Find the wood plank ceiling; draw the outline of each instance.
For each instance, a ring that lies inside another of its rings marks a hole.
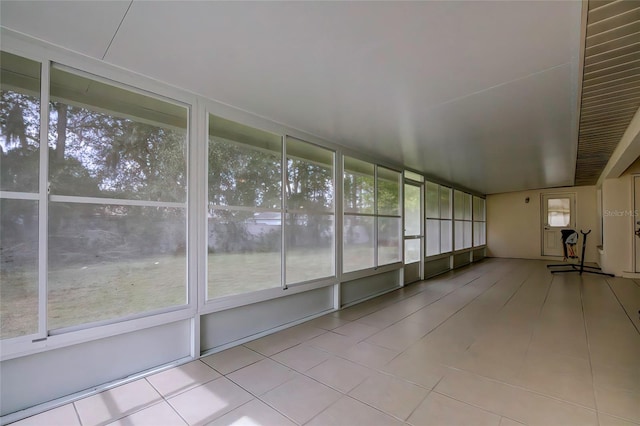
[[[588,11],[584,63],[584,69],[575,185],[591,185],[595,184],[637,110],[640,106],[640,0],[589,0]]]

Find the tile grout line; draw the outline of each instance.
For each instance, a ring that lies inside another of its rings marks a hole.
[[[591,342],[589,337],[589,333],[587,323],[587,317],[585,308],[584,287],[584,281],[580,278],[579,285],[579,290],[581,306],[581,310],[583,319],[583,325],[587,343],[588,358],[589,366],[591,374],[592,386],[592,391],[594,400],[594,404],[596,416],[596,419],[599,425],[601,424],[597,398],[596,393],[596,386],[593,365],[591,358],[592,358],[591,349]]]
[[[481,406],[465,401],[453,396],[434,390],[433,389],[432,393],[437,393],[437,394],[442,396],[453,400],[463,404],[468,405],[475,408],[480,410],[486,413],[492,414],[500,418],[505,417],[502,413],[497,413]]]
[[[502,381],[501,380],[485,376],[476,372],[453,366],[446,366],[450,369],[464,372],[498,384],[518,389],[547,398],[586,409],[593,412],[597,412],[597,408],[589,407],[573,401],[566,400],[556,396],[544,393],[518,385]],[[539,313],[541,313],[551,288],[552,282],[548,288],[545,297],[545,302],[541,305]],[[468,405],[474,405],[461,400]],[[451,396],[445,395],[451,398],[457,399]],[[477,407],[482,409],[487,410],[481,407]],[[528,277],[525,282],[530,278]],[[583,322],[584,320],[584,314],[583,316]]]
[[[484,380],[488,381],[536,395],[542,397],[560,402],[569,405],[587,410],[596,413],[597,409],[580,404],[576,402],[563,399],[559,397],[536,390],[527,388],[523,386],[502,381],[502,380],[482,375],[473,371],[461,368],[449,366],[448,368],[469,374],[483,379]],[[453,396],[445,395],[451,398],[455,399]],[[469,405],[474,405],[467,402],[464,402]],[[621,419],[628,420],[625,417]],[[488,411],[484,408],[485,411]]]
[[[373,314],[414,297],[415,297],[427,291],[429,289],[422,289],[415,293],[383,306],[371,312],[365,314],[350,321],[355,322],[369,315]],[[408,316],[438,301],[452,293],[462,288],[483,276],[483,274],[480,274],[466,283],[444,294],[437,299],[422,306],[418,309],[410,314],[406,315]],[[465,270],[463,271],[454,271],[450,271],[453,275],[447,279],[438,283],[443,284],[458,278],[462,277],[466,274],[470,274],[471,270]],[[391,292],[377,297],[383,298],[389,294],[391,294],[396,291],[406,288],[405,286]],[[389,325],[390,326],[406,318],[406,316]],[[420,281],[420,283],[426,283],[429,279]],[[514,268],[510,266],[505,267],[509,270]],[[377,304],[382,304],[385,302],[381,302]],[[417,282],[415,285],[420,285]],[[375,300],[375,298],[369,300]]]
[[[260,397],[263,396],[275,389],[296,379],[292,378],[268,390],[261,395],[255,394],[248,389],[244,387],[239,383],[230,378],[225,375],[222,376],[246,392],[254,398],[246,402],[234,408],[234,409],[215,418],[211,421],[214,421],[231,412],[247,404],[253,400],[257,400],[269,407],[294,423],[300,424],[282,412]],[[247,365],[248,366],[255,364],[256,363],[254,363]],[[286,367],[293,371],[296,371],[288,367]],[[276,363],[278,361],[272,360]],[[232,375],[232,372],[228,373]],[[239,369],[234,371],[241,370]]]
[[[272,391],[281,387],[297,379],[298,378],[292,378],[270,389],[259,396],[255,395],[242,387],[246,391],[255,396],[255,398],[268,406],[296,424],[301,425],[305,424],[312,420],[315,416],[303,423],[299,423],[295,420],[279,410],[274,406],[267,401],[261,398]],[[333,388],[322,383],[315,379],[288,367],[291,370],[303,376],[304,377],[314,381],[319,384],[343,395],[346,395],[341,392]],[[329,405],[332,406],[337,400]],[[321,412],[325,410],[323,409]]]
[[[161,399],[162,400],[157,403],[144,408],[145,409],[159,404],[164,402],[165,403],[170,407],[183,422],[187,425],[189,424],[173,406],[163,394],[148,380],[148,376],[145,376],[144,379],[158,394],[161,398]],[[132,413],[124,417],[127,417],[136,413]],[[135,412],[137,412],[144,410],[143,409],[140,410]],[[175,368],[179,368],[179,366],[177,367],[173,367]],[[164,371],[168,371],[170,370],[166,370]]]
[[[505,301],[495,314],[496,316],[505,309],[508,304],[516,295],[522,288],[525,284],[529,278],[529,276],[525,276],[522,280],[521,282],[513,292],[509,298]],[[465,352],[469,350],[478,339],[479,338],[474,338],[473,342],[469,344],[465,350]],[[505,278],[506,277],[502,277],[501,280]],[[517,272],[515,270],[511,272]]]
[[[514,267],[509,267],[502,271],[501,275],[493,284],[456,311],[454,312],[421,337],[418,341],[423,339],[438,328],[447,321],[469,305],[479,297],[489,290],[508,275],[517,269]],[[387,328],[405,319],[412,314],[433,304],[474,282],[483,276],[482,275],[475,278],[469,282],[445,294],[439,298],[431,302],[414,312],[385,328]],[[389,361],[388,364],[400,356],[414,344],[412,344]],[[372,345],[384,348],[384,347],[371,343]],[[384,374],[391,374],[383,371]]]
[[[307,375],[307,372],[316,367],[312,367],[303,372],[298,371],[276,360],[272,360],[295,372],[321,385],[341,394],[341,397],[332,403],[306,422],[304,424],[309,422],[334,405],[343,397],[347,397],[350,398],[392,418],[405,422],[406,421],[390,413],[388,413],[376,407],[349,394],[351,392],[367,380],[374,375],[368,376],[347,392],[342,391],[322,382],[314,377]],[[383,371],[379,370],[376,368],[368,367],[353,361],[344,358],[320,348],[316,348],[330,355],[366,368],[371,370],[375,373],[385,375],[401,381],[426,390],[427,394],[424,399],[430,394],[433,388],[429,389],[423,385],[417,384]],[[287,383],[296,379],[290,379],[264,393],[263,395]],[[281,412],[272,406],[258,396],[255,397],[274,409],[279,412]],[[421,401],[407,418],[409,417],[422,402]],[[320,365],[328,360],[328,359],[316,365],[316,366]],[[439,383],[442,378],[437,382]]]
[[[404,421],[407,424],[409,419],[416,411],[426,400],[432,393],[436,392],[435,389],[440,383],[444,378],[444,374],[436,383],[427,393],[423,399],[418,403]]]
[[[503,275],[498,278],[486,289],[481,293],[474,297],[472,299],[450,315],[428,332],[420,338],[422,339],[439,327],[445,322],[458,313],[467,306],[481,296],[487,291],[497,284],[506,275],[514,268],[509,268],[505,271],[503,271]],[[461,290],[470,285],[484,276],[480,275],[467,283],[445,294],[439,298],[425,305],[408,315],[393,323],[381,330],[382,331],[406,319],[410,316],[419,311],[441,300],[457,291]]]
[[[548,283],[547,289],[543,300],[538,311],[537,317],[534,321],[534,326],[529,337],[529,341],[525,353],[525,359],[522,360],[522,364],[520,365],[518,371],[523,366],[528,355],[531,345],[533,341],[533,337],[541,325],[541,319],[543,311],[549,297],[550,292],[556,278],[557,277],[551,273],[551,279]],[[530,278],[532,277],[528,277],[527,280]]]
[[[509,274],[517,270],[515,268],[508,268],[503,271],[503,275],[497,278],[497,280],[481,293],[473,298],[464,305],[441,322],[421,338],[421,339],[425,337],[468,306],[492,288]],[[427,390],[428,391],[427,396],[444,377],[441,377],[435,385],[429,389],[425,386],[419,383],[415,383],[411,381],[395,375],[386,371],[381,370],[377,368],[370,367],[348,359],[320,348],[317,348],[331,355],[370,369],[380,374],[392,377],[398,380],[400,380]],[[470,284],[481,277],[480,275],[468,283],[444,295],[444,297]],[[387,365],[399,356],[406,352],[408,348],[402,351],[388,362],[384,365]],[[519,290],[526,280],[527,281],[528,277],[526,277],[518,288]],[[385,349],[389,349],[384,347],[371,343],[371,345]],[[430,305],[441,299],[441,298],[424,306],[425,307]],[[317,381],[314,377],[307,376],[316,381]],[[301,373],[306,376],[305,372]],[[395,323],[387,327],[387,328],[395,324]]]
[[[465,287],[481,277],[482,276],[478,276],[473,279],[467,283],[460,286],[442,295],[436,299],[424,305],[412,312],[374,333],[374,335],[385,330],[390,327],[404,320],[415,313],[420,310],[428,307],[450,295],[455,292]],[[356,322],[368,315],[374,314],[380,311],[380,310],[365,315],[351,322]],[[426,289],[421,291],[415,295],[409,296],[413,297],[428,290]],[[371,343],[372,345],[386,349],[390,349]],[[363,322],[360,323],[366,325],[373,327],[375,326]],[[394,304],[399,303],[408,299],[403,299],[394,303]],[[382,308],[385,309],[393,306],[393,304],[389,305]],[[360,341],[366,341],[370,336]],[[396,357],[400,355],[400,354],[405,351],[401,351]],[[342,335],[338,333],[334,333],[334,334]],[[391,361],[396,358],[394,357],[390,362]]]
[[[604,279],[604,280],[620,306],[622,310],[625,314],[638,334],[640,335],[640,330],[632,319],[631,317],[624,306],[622,302],[611,285],[611,284],[607,278]]]
[[[344,397],[351,399],[368,407],[373,409],[382,414],[389,417],[400,420],[400,419],[375,407],[352,396],[347,393],[342,393],[342,396],[321,411],[306,422],[302,425],[305,425],[309,423],[326,411],[335,405]]]
[[[194,387],[175,394],[170,397],[165,397],[148,379],[149,376],[145,376],[144,379],[159,395],[163,399],[156,404],[153,404],[146,408],[156,405],[164,401],[178,416],[185,424],[185,425],[189,425],[188,421],[185,419],[183,417],[169,401],[172,398],[192,390],[211,382],[219,378],[219,377],[213,379],[200,384]],[[221,373],[214,369],[206,363],[202,362],[202,363],[216,372],[216,373],[221,374],[221,377],[225,377]],[[177,366],[175,368],[179,368],[182,366]],[[201,362],[199,358],[197,361]],[[164,371],[170,371],[169,369]],[[128,415],[135,414],[132,413]],[[186,363],[185,365],[190,363]]]
[[[497,379],[493,379],[474,372],[451,366],[446,367],[454,370],[465,371],[479,377],[508,386],[524,390],[524,391],[575,406],[583,408],[596,413],[597,422],[600,422],[600,414],[597,405],[595,388],[594,371],[592,361],[592,342],[589,338],[589,328],[587,325],[587,320],[586,293],[588,290],[583,280],[580,278],[579,287],[580,306],[582,317],[582,323],[587,341],[589,367],[590,367],[595,408],[590,407],[537,391],[528,389],[524,387],[503,382]],[[264,357],[263,359],[269,359],[283,366],[289,370],[308,378],[320,384],[341,394],[339,398],[321,411],[305,423],[309,422],[334,405],[344,396],[359,402],[383,414],[402,421],[406,421],[357,399],[348,394],[323,383],[308,375],[306,373],[314,367],[309,368],[303,372],[296,370],[272,358],[282,352],[309,343],[307,342],[317,336],[310,338],[305,338],[292,346],[269,356],[263,354],[247,347],[246,348]],[[441,377],[435,385],[430,389],[424,386],[404,379],[393,374],[378,370],[380,367],[370,367],[344,357],[321,348],[313,347],[315,349],[340,359],[360,365],[380,374],[387,375],[427,390],[427,394],[422,400],[413,410],[407,418],[407,420],[432,392],[439,394],[490,413],[497,415],[502,418],[506,416],[492,412],[486,409],[434,390],[446,376]],[[484,295],[512,273],[518,268],[503,269],[492,284],[453,313],[426,334],[423,338],[458,314],[476,300]],[[534,331],[532,331],[527,348],[527,353],[529,352],[533,336],[535,332],[540,326],[546,304],[549,303],[551,290],[560,284],[554,276],[548,284],[544,299],[538,311],[538,315],[535,321]],[[246,391],[256,399],[270,407],[285,417],[297,424],[297,422],[264,401],[260,397],[248,391],[226,376],[262,360],[255,361],[248,364],[227,374],[222,374],[213,367],[200,359],[197,359],[220,375]],[[161,394],[149,380],[147,376],[143,377],[152,388],[160,395],[161,399],[156,402],[134,411],[129,412],[127,415],[112,419],[104,424],[111,422],[130,416],[148,408],[158,405],[162,402],[167,402],[172,409],[182,420],[186,422],[169,402],[167,398]],[[503,302],[501,310],[507,305],[530,279],[535,279],[536,272],[532,267],[526,278],[519,284],[517,288],[504,304]],[[423,309],[461,289],[462,289],[484,276],[484,274],[466,283],[418,309]],[[379,309],[373,313],[410,299],[429,290],[424,288],[418,292]],[[614,290],[612,285],[608,280],[603,278],[608,287],[627,316],[631,320],[620,299]],[[188,391],[207,384],[219,378],[218,377],[199,384],[193,388],[183,391],[171,396],[174,397]],[[74,411],[80,425],[84,425],[80,417],[76,403],[74,400],[73,405]],[[292,378],[262,394],[263,395],[295,379]],[[343,336],[345,336],[332,330],[323,329],[322,335],[329,332]],[[252,399],[240,405],[228,412],[231,412],[247,404],[253,400]],[[392,358],[389,362],[406,352],[408,347]],[[385,329],[407,318],[410,314],[384,328]],[[628,421],[629,419],[615,415],[610,416]],[[365,379],[353,388],[349,392],[364,383],[367,379]],[[210,421],[220,418],[229,413],[225,413]],[[350,324],[359,320],[348,321]],[[366,341],[367,337],[357,342]],[[370,343],[372,346],[380,347],[377,345]],[[633,281],[638,286],[638,282]],[[636,329],[635,324],[631,321]],[[538,277],[542,277],[541,273]]]

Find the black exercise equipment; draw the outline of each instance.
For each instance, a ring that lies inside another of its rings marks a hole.
[[[589,266],[584,265],[585,252],[587,237],[591,230],[585,233],[581,229],[580,233],[583,235],[583,238],[581,260],[580,265],[572,264],[557,264],[547,265],[547,268],[560,267],[566,267],[570,265],[571,269],[555,270],[551,270],[551,273],[559,273],[578,272],[581,276],[583,272],[614,277],[615,275],[602,272],[601,268],[597,267]]]

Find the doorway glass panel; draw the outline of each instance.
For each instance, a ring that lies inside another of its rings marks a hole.
[[[420,196],[421,190],[419,186],[405,185],[405,236],[419,236],[421,233],[421,203]]]
[[[561,227],[567,226],[570,222],[570,198],[555,198],[551,199],[548,199],[547,213],[548,213],[547,221],[550,226]]]

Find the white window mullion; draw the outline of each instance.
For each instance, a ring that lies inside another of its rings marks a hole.
[[[341,151],[337,150],[334,158],[335,166],[334,174],[335,178],[334,185],[334,210],[335,214],[334,219],[334,271],[335,275],[338,279],[338,283],[334,288],[334,309],[339,309],[341,305],[340,296],[340,289],[343,272],[343,252],[344,196],[344,157]]]
[[[206,272],[206,242],[208,233],[206,221],[207,214],[206,209],[207,178],[199,179],[199,176],[206,176],[208,143],[204,131],[207,120],[204,110],[197,101],[189,108],[187,137],[186,141],[187,157],[187,212],[186,216],[187,256],[186,282],[187,302],[191,309],[197,312],[204,302],[207,283]],[[201,352],[200,331],[200,316],[196,313],[191,320],[191,339],[190,355],[194,358],[199,357]]]
[[[198,258],[201,263],[198,268],[199,277],[198,280],[198,311],[202,312],[208,298],[208,247],[209,225],[208,217],[209,193],[208,179],[209,173],[209,137],[208,133],[205,129],[209,129],[209,113],[200,105],[196,110],[201,121],[196,128],[197,139],[195,142],[196,147],[192,148],[192,159],[197,166],[197,170],[202,170],[202,175],[198,176],[198,180],[203,182],[202,186],[196,186],[198,197],[195,207],[192,202],[192,209],[203,210],[196,215],[198,219],[198,223],[202,230],[198,230],[198,238],[203,238],[198,244],[199,252],[195,252]],[[201,161],[197,161],[199,152],[202,152]],[[197,146],[201,144],[204,145],[198,150]],[[197,322],[200,322],[200,318],[196,317]],[[203,130],[202,125],[205,126]]]
[[[0,199],[26,200],[40,201],[40,193],[15,192],[11,191],[0,191]]]
[[[437,187],[437,196],[438,225],[439,231],[438,250],[438,254],[442,254],[443,253],[442,244],[442,199],[441,195],[442,187],[443,186],[439,185]]]
[[[287,193],[286,191],[288,179],[288,169],[287,152],[286,148],[287,144],[287,136],[282,136],[282,155],[281,176],[282,180],[281,187],[282,188],[281,193],[281,286],[283,290],[287,290],[286,271],[286,237],[287,227],[286,223],[288,203],[287,202]]]
[[[373,195],[374,201],[374,227],[373,231],[374,247],[374,268],[377,268],[379,264],[378,257],[378,244],[379,246],[378,237],[378,216],[379,212],[378,203],[378,167],[377,164],[374,168],[374,191]]]
[[[282,210],[279,208],[257,207],[240,206],[228,205],[230,206],[220,205],[212,205],[208,207],[208,208],[214,211],[218,210],[229,211],[233,211],[254,212],[256,213],[261,212],[279,212]]]
[[[297,209],[293,208],[295,209],[287,209],[287,213],[299,214],[310,215],[322,215],[333,216],[334,214],[333,210],[328,210],[330,209],[325,210],[309,209]],[[267,209],[266,210],[272,211],[275,209]]]
[[[47,310],[48,288],[47,282],[48,268],[48,230],[49,172],[48,134],[49,114],[49,84],[50,66],[49,62],[43,61],[41,68],[40,118],[40,151],[38,221],[38,240],[39,244],[38,257],[38,338],[33,340],[47,339],[48,331]]]
[[[108,205],[120,205],[146,207],[175,208],[180,208],[187,209],[187,203],[173,202],[149,201],[141,200],[93,197],[77,196],[55,195],[49,195],[49,201],[56,202],[70,203],[91,204]]]

